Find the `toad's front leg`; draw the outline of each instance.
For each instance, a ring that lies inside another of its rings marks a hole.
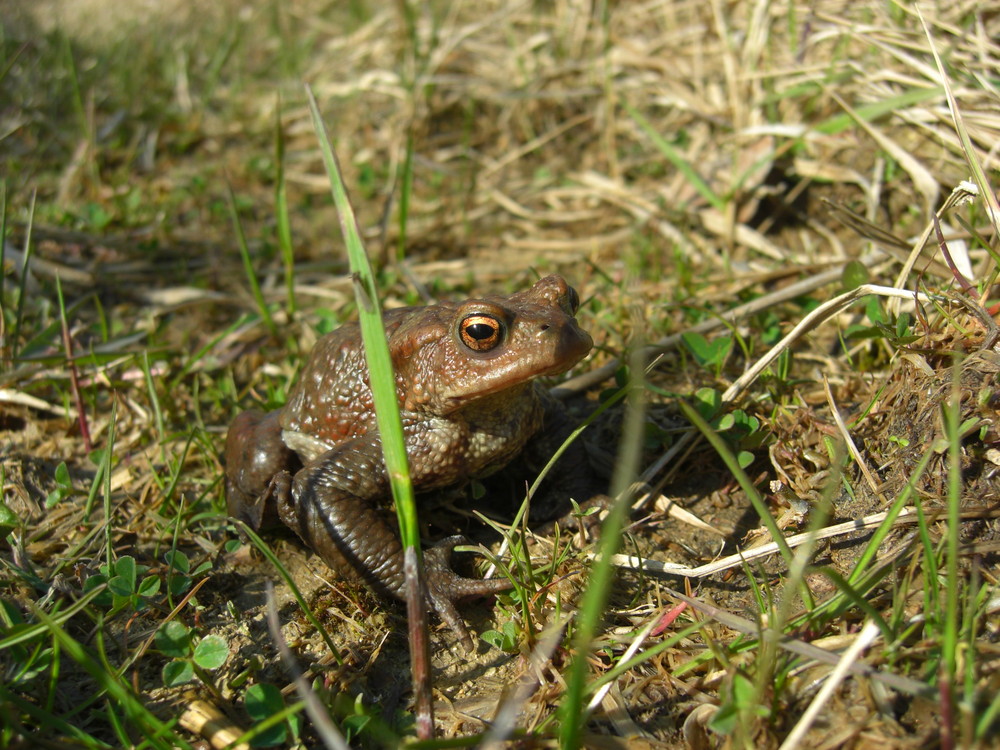
[[[225,493],[229,515],[245,522],[255,530],[279,523],[274,503],[275,482],[282,474],[286,479],[302,466],[297,456],[282,441],[278,410],[267,413],[253,410],[240,413],[229,428],[224,456],[225,470]]]
[[[366,436],[329,450],[304,466],[294,477],[290,492],[279,493],[278,512],[282,521],[293,530],[332,567],[354,578],[359,578],[377,590],[405,600],[406,595],[403,552],[396,525],[376,504],[379,498],[389,498],[390,489],[379,440]],[[449,566],[450,552],[463,538],[451,537],[425,553],[425,581],[429,601],[445,623],[471,648],[472,641],[454,602],[465,597],[490,595],[511,587],[506,579],[484,580],[460,577]]]

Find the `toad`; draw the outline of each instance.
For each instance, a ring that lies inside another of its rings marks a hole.
[[[572,429],[560,406],[534,378],[564,373],[589,353],[593,340],[576,322],[578,295],[561,277],[552,275],[509,297],[492,297],[387,311],[384,317],[413,486],[418,493],[461,485],[500,470],[522,451],[542,467]],[[365,582],[378,592],[405,599],[402,546],[391,505],[391,492],[377,427],[359,326],[351,322],[320,338],[283,408],[270,412],[250,411],[239,414],[229,429],[225,451],[227,511],[255,528],[283,523],[340,573]],[[509,581],[470,579],[450,569],[451,550],[465,539],[452,535],[424,553],[429,603],[467,646],[472,644],[455,604],[459,598],[492,594],[509,588]],[[579,455],[561,459],[568,480],[557,484],[569,494],[583,491],[587,462]]]

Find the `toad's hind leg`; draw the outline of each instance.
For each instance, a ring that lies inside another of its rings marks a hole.
[[[378,440],[360,438],[317,457],[295,475],[290,493],[281,493],[278,498],[278,512],[282,521],[291,528],[332,567],[352,578],[364,581],[376,590],[404,600],[406,595],[403,551],[395,522],[375,503],[391,494]],[[484,580],[464,578],[450,569],[449,560],[451,549],[463,540],[453,537],[427,552],[425,569],[428,600],[445,622],[468,645],[472,644],[454,601],[465,597],[488,595],[511,587],[506,580]]]

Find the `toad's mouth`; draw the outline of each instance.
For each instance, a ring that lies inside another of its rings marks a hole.
[[[539,337],[545,339],[558,331],[559,341],[546,340],[539,348],[548,350],[548,354],[543,358],[536,356],[525,358],[513,358],[505,362],[493,361],[491,366],[466,382],[453,384],[451,391],[443,400],[448,406],[448,411],[453,411],[469,404],[503,393],[513,397],[520,391],[530,386],[534,379],[562,374],[572,368],[588,355],[593,346],[592,337],[573,321],[573,325],[568,325],[540,330]]]

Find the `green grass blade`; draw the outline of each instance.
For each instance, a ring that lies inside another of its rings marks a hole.
[[[848,578],[848,583],[855,584],[869,572],[869,567],[876,556],[883,542],[891,531],[895,520],[906,504],[934,454],[932,446],[924,454],[914,469],[907,483],[889,508],[885,519],[873,534],[861,556],[859,557],[851,574]]]
[[[948,443],[947,482],[947,511],[948,523],[945,538],[945,606],[942,636],[942,668],[939,675],[943,688],[952,689],[952,704],[956,701],[958,665],[957,658],[959,639],[959,596],[964,584],[959,577],[962,486],[962,446],[960,437],[962,389],[961,382],[961,361],[956,357],[953,369],[952,397],[943,406],[943,422]],[[967,658],[974,658],[974,650]]]
[[[252,294],[264,324],[272,336],[277,337],[278,331],[265,300],[255,271],[252,263],[246,238],[239,215],[234,192],[231,185],[227,181],[227,190],[228,204],[244,267]]]
[[[407,229],[412,190],[414,138],[412,131],[408,133],[405,156],[402,167],[399,206],[399,235],[397,245],[397,261],[405,260],[406,252]]]
[[[33,191],[30,204],[28,220],[25,232],[23,259],[20,274],[16,315],[11,348],[12,357],[16,358],[18,354],[18,343],[20,339],[26,295],[26,289],[30,260],[33,247],[31,240],[33,228],[37,191]]]
[[[277,239],[284,263],[287,301],[287,311],[290,319],[296,313],[294,258],[294,253],[288,206],[285,172],[285,139],[281,121],[281,99],[279,95],[275,118],[275,133],[276,173],[275,196],[276,224]]]
[[[0,179],[0,321],[5,321],[5,312],[6,302],[2,280],[6,275],[6,262],[5,255],[7,232],[7,214],[8,202],[7,183],[5,179]],[[0,347],[0,371],[4,370],[9,361],[5,355],[4,347]]]
[[[416,700],[417,735],[426,740],[434,736],[433,704],[431,700],[429,643],[424,606],[419,528],[413,488],[410,475],[390,353],[380,309],[373,271],[361,239],[357,223],[330,140],[311,89],[306,87],[309,105],[346,245],[359,311],[359,319],[382,450],[395,502],[404,555],[411,644],[411,668]]]
[[[875,607],[868,601],[860,591],[838,572],[829,567],[824,567],[815,571],[827,577],[848,600],[856,607],[866,613],[880,630],[886,643],[892,643],[895,636],[892,629]]]
[[[204,346],[187,358],[177,375],[171,380],[167,388],[168,393],[179,387],[195,366],[214,350],[218,343],[245,325],[250,319],[250,313],[242,316],[234,323],[213,336],[206,342]]]
[[[855,117],[865,122],[870,122],[876,120],[885,115],[894,113],[925,101],[937,99],[943,91],[940,87],[929,87],[927,88],[916,88],[890,98],[858,106],[852,113],[845,113],[836,115],[815,126],[812,130],[827,135],[835,135],[851,128],[855,125]]]
[[[717,452],[750,500],[762,523],[767,529],[782,555],[787,565],[792,566],[793,554],[763,499],[752,482],[743,470],[725,442],[699,413],[684,400],[679,400],[679,405],[684,415],[702,434]]]
[[[340,174],[339,166],[312,92],[307,89],[314,125],[319,136],[323,158],[331,183],[331,190],[336,205],[355,282],[362,336],[369,370],[379,432],[399,517],[401,535],[405,545],[419,547],[419,533],[403,435],[402,423],[399,414],[391,359],[380,309],[373,271],[362,242],[353,210]]]
[[[624,108],[629,115],[650,138],[663,156],[667,158],[704,199],[715,208],[721,211],[725,209],[726,201],[714,191],[682,154],[665,139],[660,134],[646,118],[629,104],[623,103]]]
[[[27,643],[36,639],[49,629],[46,624],[36,624],[34,625],[20,625],[15,628],[4,631],[5,635],[0,638],[0,652],[22,643]],[[103,592],[106,586],[102,585],[94,588],[82,595],[80,599],[64,610],[51,614],[52,621],[60,625],[70,620],[84,609],[95,598]]]
[[[61,734],[65,738],[70,738],[81,747],[97,749],[113,748],[114,746],[88,735],[84,730],[43,708],[33,701],[23,699],[18,693],[10,692],[0,682],[0,701],[6,706],[13,706],[22,714],[33,719],[38,727],[44,727]],[[41,737],[37,733],[34,738],[37,742]],[[57,745],[58,748],[71,745]]]
[[[622,530],[627,519],[633,497],[630,485],[637,473],[644,431],[645,392],[636,374],[643,372],[640,347],[636,347],[633,352],[630,370],[634,377],[629,386],[629,393],[618,458],[612,480],[613,505],[602,526],[599,556],[590,573],[577,618],[574,639],[574,655],[566,676],[566,691],[558,710],[560,747],[566,749],[581,747],[581,737],[585,722],[585,705],[590,654],[593,642],[604,616],[614,571],[612,560],[622,541]]]
[[[994,697],[985,711],[979,716],[975,729],[977,738],[984,738],[991,729],[994,723],[1000,716],[1000,693],[997,693]]]

